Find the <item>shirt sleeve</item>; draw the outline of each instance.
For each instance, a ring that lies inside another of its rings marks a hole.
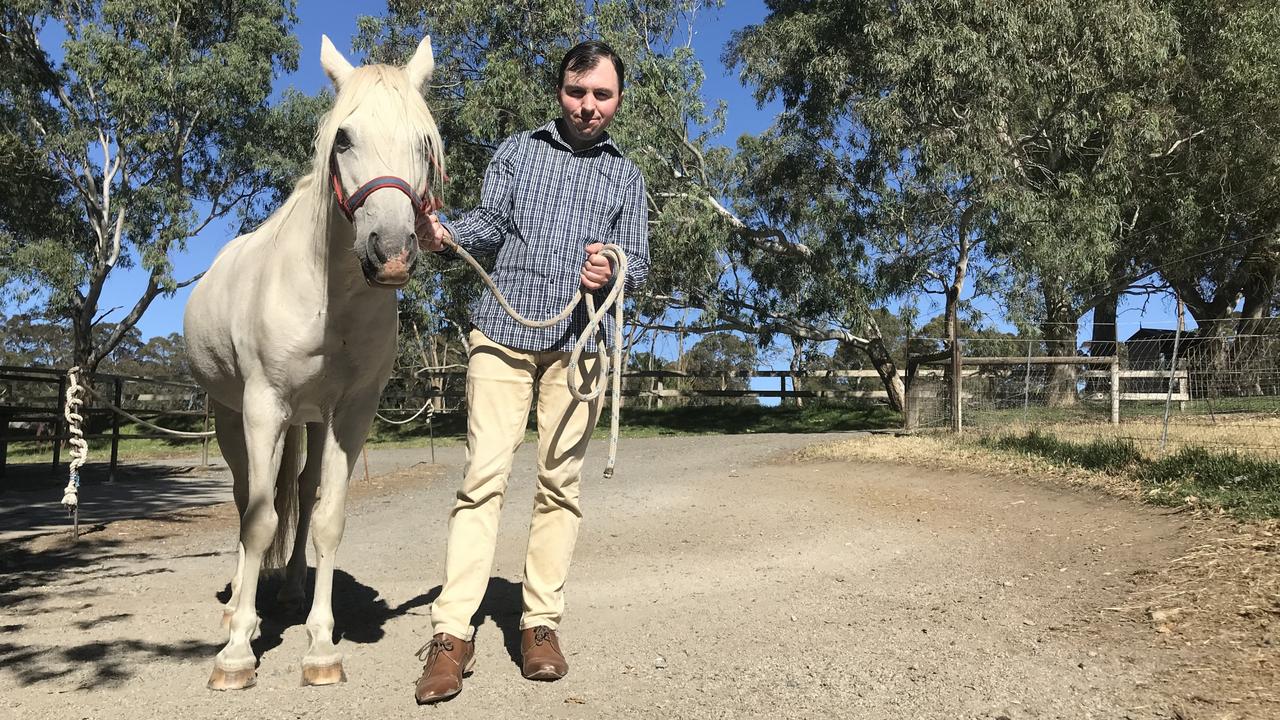
[[[515,172],[515,158],[517,154],[518,139],[512,136],[501,144],[487,167],[483,181],[480,203],[478,207],[455,220],[447,220],[441,222],[459,245],[473,255],[495,254],[502,247],[511,225],[511,195]]]
[[[645,182],[642,173],[637,169],[634,181],[624,191],[624,201],[613,231],[610,241],[622,247],[627,256],[628,270],[625,282],[625,289],[629,292],[635,290],[645,282],[649,274],[648,207]]]

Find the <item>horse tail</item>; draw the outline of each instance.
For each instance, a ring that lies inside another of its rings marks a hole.
[[[274,536],[264,558],[264,567],[268,569],[282,568],[287,564],[294,542],[294,535],[298,519],[298,482],[301,466],[300,458],[303,425],[291,425],[286,432],[279,471],[276,479],[274,504],[278,520]]]

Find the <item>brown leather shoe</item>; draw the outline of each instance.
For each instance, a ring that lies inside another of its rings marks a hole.
[[[560,648],[556,631],[546,626],[540,626],[523,630],[521,635],[522,673],[525,678],[533,680],[552,681],[564,678],[568,671],[568,665]]]
[[[419,704],[435,703],[451,698],[461,691],[463,677],[471,672],[474,665],[474,641],[466,641],[446,633],[438,633],[416,653],[417,657],[424,661],[423,674],[416,683],[415,698]]]

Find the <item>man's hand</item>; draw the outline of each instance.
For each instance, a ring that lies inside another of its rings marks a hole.
[[[432,252],[440,252],[444,250],[446,241],[451,240],[451,236],[449,232],[439,221],[436,213],[430,213],[418,217],[415,229],[420,249]]]
[[[581,283],[585,289],[593,291],[601,288],[608,283],[613,273],[613,269],[609,259],[599,253],[604,247],[604,243],[590,243],[585,248],[587,258],[583,265],[580,273]]]

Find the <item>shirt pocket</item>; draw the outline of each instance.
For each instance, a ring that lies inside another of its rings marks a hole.
[[[598,159],[582,173],[575,189],[573,215],[577,225],[576,229],[583,238],[598,242],[608,242],[612,239],[613,231],[621,211],[625,189],[618,180],[618,172]]]

